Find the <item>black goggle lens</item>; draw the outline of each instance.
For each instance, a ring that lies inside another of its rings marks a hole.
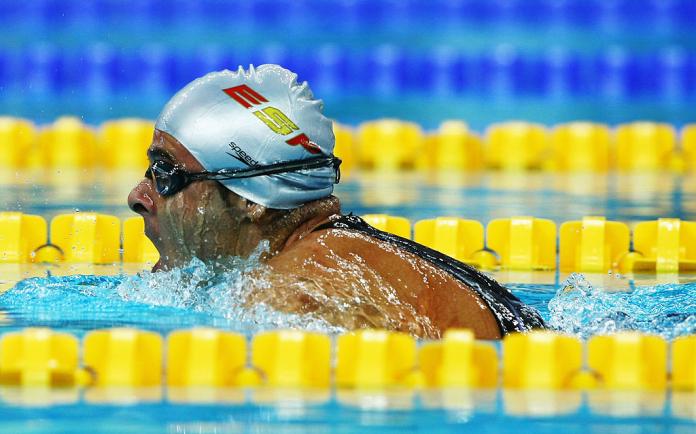
[[[156,189],[161,196],[169,196],[174,194],[182,188],[185,181],[184,177],[172,163],[160,160],[155,162],[146,172],[145,177],[154,181]]]

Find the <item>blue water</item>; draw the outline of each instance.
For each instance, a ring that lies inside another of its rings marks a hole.
[[[4,432],[43,433],[78,432],[101,433],[145,433],[154,432],[187,433],[325,433],[416,433],[427,432],[518,433],[522,430],[532,433],[693,433],[696,429],[696,392],[537,392],[451,390],[411,392],[404,390],[380,390],[368,392],[333,391],[312,395],[311,391],[299,396],[296,391],[235,390],[224,393],[201,390],[190,393],[192,402],[182,402],[175,389],[40,390],[0,387],[0,429]],[[245,281],[239,273],[227,269],[222,280],[214,278],[221,271],[195,261],[180,270],[152,274],[146,271],[137,276],[77,276],[34,278],[23,281],[0,296],[3,323],[0,330],[7,331],[27,326],[47,326],[79,336],[96,328],[130,326],[166,333],[175,329],[199,325],[220,327],[249,334],[267,328],[303,326],[313,330],[335,332],[328,325],[263,309],[244,310],[232,298]],[[524,301],[538,309],[553,328],[583,336],[625,329],[658,333],[668,338],[696,332],[696,283],[676,285],[634,286],[631,291],[608,293],[592,286],[580,275],[573,275],[559,285],[509,284],[509,288]],[[254,261],[233,261],[224,265],[247,267]]]
[[[518,433],[522,430],[535,433],[693,433],[696,429],[696,393],[622,392],[536,392],[451,390],[412,392],[405,390],[380,390],[368,392],[333,391],[319,394],[319,398],[290,391],[238,390],[216,395],[190,393],[194,402],[182,402],[175,389],[125,389],[48,391],[0,387],[0,429],[4,432],[42,433],[77,432],[104,433],[138,433],[161,432],[184,433],[325,433],[382,433],[429,432]],[[110,277],[84,276],[29,278],[0,296],[0,308],[4,313],[3,332],[27,326],[48,326],[80,336],[92,329],[119,326],[131,326],[166,333],[172,330],[199,325],[220,327],[249,334],[261,329],[302,325],[302,318],[274,313],[264,309],[245,312],[231,300],[220,300],[235,293],[223,288],[238,287],[244,280],[237,274],[228,272],[222,282],[213,278],[216,271],[194,260],[189,266],[171,272]],[[573,275],[559,285],[508,284],[521,299],[538,309],[553,328],[583,336],[624,329],[658,333],[668,338],[696,332],[696,284],[636,286],[629,292],[607,293],[588,284],[581,275]],[[311,320],[304,327],[314,330],[337,331]]]
[[[92,123],[123,116],[154,118],[170,95],[187,81],[211,70],[251,63],[278,62],[297,70],[325,102],[327,115],[349,125],[380,117],[398,117],[432,128],[447,118],[465,119],[477,132],[494,122],[518,118],[548,124],[583,119],[613,124],[644,119],[682,124],[696,121],[696,30],[696,2],[689,0],[260,0],[237,1],[143,0],[132,2],[113,0],[0,0],[0,114],[28,117],[41,124],[71,112]],[[476,396],[458,395],[447,405],[429,406],[427,395],[383,396],[378,393],[352,405],[339,395],[317,404],[291,399],[267,404],[244,392],[235,403],[181,405],[164,396],[151,403],[96,404],[88,391],[66,396],[0,387],[0,431],[31,433],[89,432],[252,433],[372,432],[581,433],[695,433],[696,394],[589,394],[512,396],[501,391]],[[526,173],[511,176],[476,174],[437,179],[422,177],[360,179],[340,185],[337,191],[348,213],[388,212],[414,220],[452,214],[485,222],[522,213],[562,221],[598,214],[626,222],[668,217],[696,220],[696,185],[692,176],[601,176],[559,177]],[[165,333],[177,328],[206,324],[247,333],[267,328],[302,325],[315,330],[335,331],[321,321],[278,314],[268,309],[243,310],[233,303],[244,279],[229,271],[217,282],[213,271],[194,263],[177,274],[103,277],[85,276],[35,278],[23,282],[0,297],[0,332],[39,324],[81,335],[92,329],[115,326],[141,327]],[[577,276],[549,279],[557,284],[508,284],[515,294],[539,310],[553,328],[583,337],[623,329],[651,332],[670,338],[695,332],[696,283],[655,285],[621,280],[622,293]],[[79,208],[127,216],[124,197],[143,171],[133,177],[112,179],[112,172],[18,174],[19,183],[0,188],[0,209],[17,209],[50,217]],[[514,411],[518,407],[537,408],[535,416]],[[570,404],[561,414],[548,413],[548,408]],[[390,400],[400,401],[401,410],[385,408]]]
[[[694,102],[696,98],[696,33],[693,26],[696,10],[692,0],[252,0],[240,1],[142,0],[135,3],[109,0],[82,1],[70,0],[0,1],[0,113],[28,118],[43,123],[70,112],[94,123],[123,116],[156,117],[165,101],[184,84],[206,72],[253,63],[280,63],[298,72],[326,102],[327,115],[347,124],[387,116],[417,121],[429,128],[448,118],[466,119],[477,130],[493,122],[516,119],[553,123],[582,119],[613,123],[644,119],[682,123],[696,121]]]
[[[232,405],[189,404],[185,406],[168,403],[141,404],[128,406],[103,404],[87,407],[79,405],[63,405],[45,408],[0,407],[0,415],[4,432],[41,433],[85,432],[96,433],[145,433],[158,432],[181,433],[427,433],[435,432],[512,433],[526,432],[533,433],[662,433],[688,434],[693,432],[694,424],[679,417],[669,418],[670,400],[666,401],[656,414],[636,415],[619,418],[595,414],[583,403],[575,412],[552,416],[527,416],[505,415],[504,410],[509,401],[507,396],[494,394],[488,408],[434,409],[425,408],[419,395],[406,400],[413,403],[411,408],[399,410],[363,409],[338,404],[334,398],[324,403],[304,406],[291,402],[261,405],[249,402]],[[561,394],[557,399],[569,399]],[[579,394],[577,398],[588,398]]]
[[[334,191],[341,201],[343,211],[357,214],[384,213],[406,217],[412,221],[439,216],[454,216],[478,220],[485,224],[494,219],[524,214],[554,220],[557,224],[591,215],[601,215],[607,218],[628,223],[665,217],[673,217],[692,221],[696,219],[696,174],[652,173],[565,174],[541,172],[524,172],[434,173],[422,172],[389,174],[352,172],[345,175]],[[125,205],[128,192],[142,179],[142,171],[119,172],[98,170],[47,170],[40,174],[30,171],[18,171],[11,174],[0,172],[0,202],[3,210],[17,210],[50,218],[62,213],[71,213],[77,210],[100,212],[126,218],[134,215]]]
[[[263,277],[263,269],[258,260],[259,255],[267,246],[262,242],[256,252],[246,259],[230,258],[207,265],[194,258],[187,266],[160,273],[142,272],[136,275],[124,275],[113,277],[80,275],[26,279],[0,296],[0,307],[5,313],[9,326],[43,325],[79,334],[96,328],[126,326],[152,329],[164,334],[178,328],[197,326],[214,326],[251,334],[259,330],[282,328],[299,328],[329,332],[340,331],[329,324],[310,315],[281,314],[260,302],[249,308],[243,305],[252,279],[258,281]],[[260,277],[249,277],[252,270],[262,270]]]
[[[0,431],[39,433],[70,432],[265,432],[272,433],[339,432],[424,432],[559,433],[661,433],[690,434],[696,431],[696,395],[654,394],[623,396],[609,393],[603,398],[616,400],[615,406],[626,405],[625,416],[618,417],[597,411],[608,406],[600,397],[578,393],[572,400],[564,396],[552,398],[553,403],[578,402],[560,415],[543,416],[511,414],[515,406],[538,407],[540,398],[524,395],[519,403],[502,391],[495,392],[492,400],[476,396],[469,406],[466,399],[454,399],[463,409],[428,408],[422,395],[407,396],[408,409],[363,408],[365,404],[348,404],[334,395],[319,405],[300,401],[263,403],[246,393],[235,403],[180,404],[168,399],[166,391],[152,403],[94,403],[86,392],[76,393],[70,402],[39,407],[29,393],[0,387]],[[346,210],[358,213],[386,211],[414,220],[446,214],[487,220],[521,213],[547,217],[559,222],[592,214],[603,214],[626,222],[666,216],[695,217],[693,178],[671,175],[567,177],[533,174],[483,174],[436,180],[426,176],[356,177],[337,191]],[[214,280],[216,271],[195,263],[172,274],[100,277],[92,276],[49,277],[26,280],[0,297],[0,332],[28,326],[49,326],[81,336],[89,330],[115,326],[134,326],[165,333],[178,328],[207,325],[244,332],[299,324],[303,318],[280,315],[269,310],[241,311],[235,308],[233,295],[242,280],[230,270],[232,265],[249,266],[232,261],[223,280]],[[521,299],[538,309],[553,328],[582,336],[623,329],[658,333],[667,338],[696,333],[696,283],[650,285],[615,275],[608,277],[624,290],[617,292],[613,285],[591,284],[577,274],[570,279],[551,275],[550,284],[506,284]],[[132,180],[109,184],[104,173],[97,183],[77,183],[67,190],[64,185],[7,185],[0,193],[2,204],[18,204],[26,211],[46,215],[71,211],[74,206],[128,216],[122,201]],[[312,321],[308,328],[320,330],[327,325]],[[365,400],[373,404],[389,400],[377,396]],[[647,402],[631,403],[636,396]]]
[[[154,330],[165,334],[175,329],[196,326],[214,326],[249,334],[262,330],[285,327],[302,328],[332,333],[342,331],[316,318],[279,313],[265,306],[250,308],[241,305],[247,280],[242,272],[228,268],[221,271],[194,260],[189,266],[164,273],[143,272],[136,276],[76,276],[35,278],[24,280],[0,296],[0,311],[5,312],[2,328],[14,328],[30,326],[47,326],[80,335],[89,330],[107,327],[130,326]],[[582,274],[573,274],[558,285],[514,284],[507,285],[521,300],[537,309],[551,328],[583,337],[623,330],[631,330],[659,334],[668,339],[696,332],[696,283],[644,286],[631,284],[627,290],[608,292],[587,282]]]
[[[36,398],[31,392],[0,387],[0,430],[7,432],[53,433],[58,432],[342,432],[506,432],[623,433],[690,433],[696,431],[696,394],[576,394],[572,396],[512,396],[506,391],[495,391],[492,396],[456,397],[448,404],[433,405],[420,393],[390,404],[394,396],[374,396],[350,403],[335,393],[319,404],[291,399],[291,394],[281,393],[285,400],[266,403],[244,390],[236,401],[211,404],[180,404],[163,392],[151,402],[95,403],[90,390],[78,392],[56,404],[53,395]],[[487,222],[494,218],[526,213],[559,222],[589,215],[603,215],[626,222],[670,216],[696,220],[694,177],[668,174],[566,176],[541,173],[503,174],[482,173],[448,176],[413,174],[394,176],[349,175],[336,191],[347,213],[388,212],[415,220],[442,215],[455,215]],[[82,337],[89,330],[117,326],[138,327],[163,333],[196,325],[208,325],[250,334],[262,329],[303,325],[313,330],[336,331],[317,319],[283,315],[266,308],[242,309],[235,303],[244,287],[241,275],[233,270],[254,267],[253,262],[231,260],[214,269],[195,262],[171,273],[106,276],[50,276],[24,280],[0,297],[0,332],[31,326],[50,326]],[[583,337],[623,329],[658,333],[668,339],[696,332],[696,283],[653,284],[620,276],[561,276],[550,274],[543,284],[515,283],[514,277],[505,279],[506,285],[525,302],[537,308],[553,328]],[[0,201],[5,209],[19,209],[49,217],[76,209],[95,210],[125,217],[131,215],[124,205],[124,197],[142,173],[132,175],[85,171],[71,175],[66,172],[41,175],[19,172],[0,189]],[[559,414],[533,415],[531,409],[547,411],[563,403],[571,405]]]

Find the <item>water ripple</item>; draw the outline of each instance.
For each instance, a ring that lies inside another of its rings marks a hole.
[[[79,334],[98,328],[124,326],[140,327],[166,333],[174,329],[196,326],[214,326],[250,334],[264,329],[297,328],[332,333],[344,331],[311,314],[292,314],[279,312],[263,303],[248,305],[243,302],[252,283],[248,271],[259,266],[258,254],[246,260],[233,258],[210,266],[194,259],[189,265],[166,272],[151,273],[146,272],[133,276],[77,276],[34,278],[25,280],[0,296],[0,310],[5,312],[4,327],[48,326]],[[696,333],[696,283],[637,286],[623,292],[608,292],[592,285],[580,274],[573,274],[557,288],[553,285],[508,285],[514,293],[526,303],[538,309],[551,328],[585,338],[593,335],[629,330],[658,334],[669,339],[684,335]]]
[[[594,287],[580,274],[572,274],[561,286],[554,297],[548,302],[549,318],[548,323],[553,329],[585,337],[597,334],[605,334],[623,330],[631,330],[657,334],[669,339],[696,332],[696,283],[676,284],[666,284],[650,286],[638,286],[626,292],[606,292]]]

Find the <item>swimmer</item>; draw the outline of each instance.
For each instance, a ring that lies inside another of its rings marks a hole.
[[[228,256],[249,257],[265,239],[269,246],[262,259],[266,265],[264,275],[245,303],[264,303],[282,312],[314,315],[333,325],[349,329],[375,327],[403,331],[422,337],[438,338],[447,328],[469,328],[481,339],[499,339],[507,333],[545,326],[538,313],[491,279],[471,267],[414,242],[375,229],[356,216],[342,214],[339,200],[331,194],[340,177],[340,160],[333,155],[334,139],[331,121],[323,116],[323,102],[314,98],[306,82],[299,85],[293,73],[275,64],[211,73],[188,84],[166,104],[156,123],[152,144],[147,151],[150,163],[144,179],[129,193],[129,208],[144,217],[146,234],[153,242],[162,257],[152,271],[164,270],[183,265],[195,257],[209,263]]]

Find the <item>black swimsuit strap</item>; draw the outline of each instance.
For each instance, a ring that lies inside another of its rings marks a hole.
[[[335,216],[327,223],[316,227],[313,231],[328,229],[343,229],[356,231],[389,243],[426,260],[436,267],[446,271],[454,277],[475,291],[486,303],[495,315],[501,330],[505,334],[512,332],[527,331],[534,328],[545,328],[545,324],[539,313],[533,308],[527,306],[508,290],[492,279],[474,268],[446,255],[410,240],[376,229],[357,216],[350,214],[349,215]]]

